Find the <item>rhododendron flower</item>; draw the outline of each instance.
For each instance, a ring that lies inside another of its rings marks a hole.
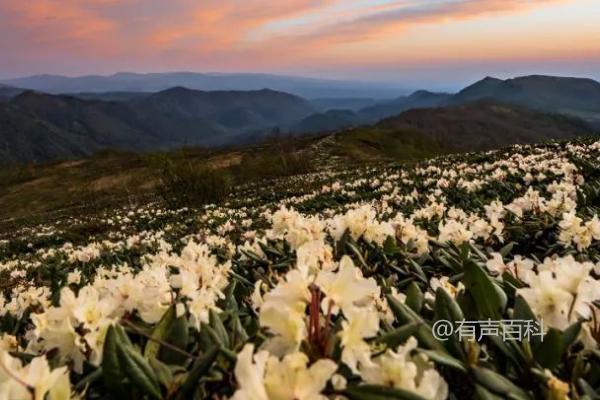
[[[308,366],[309,359],[305,354],[298,352],[286,355],[282,360],[264,351],[253,354],[254,346],[248,343],[239,354],[234,371],[239,388],[234,394],[232,400],[324,400],[328,398],[320,393],[337,369],[337,365],[332,360],[322,359]]]
[[[366,383],[379,385],[401,389],[413,392],[427,399],[438,400],[445,400],[448,395],[448,385],[436,370],[423,353],[412,355],[417,346],[417,340],[411,336],[406,343],[395,351],[389,349],[383,354],[373,358],[370,364],[360,365],[360,376]]]

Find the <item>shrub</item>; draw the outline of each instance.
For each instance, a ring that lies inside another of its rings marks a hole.
[[[244,156],[240,164],[234,168],[235,175],[243,181],[254,179],[275,178],[307,173],[312,170],[312,165],[310,159],[304,154],[287,150],[280,149],[273,153],[248,154]]]
[[[222,170],[217,170],[201,163],[193,162],[189,159],[166,156],[156,156],[153,161],[156,167],[155,170],[158,175],[160,182],[157,188],[157,192],[169,206],[195,206],[220,200],[228,194],[232,185],[232,180],[228,172]]]

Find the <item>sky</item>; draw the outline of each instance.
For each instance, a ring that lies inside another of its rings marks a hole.
[[[339,79],[401,83],[411,86],[439,88],[455,88],[489,75],[503,78],[534,73],[591,77],[600,80],[600,0],[150,0],[0,0],[0,79],[44,73],[68,75],[109,74],[122,71],[141,72],[190,71],[205,72],[262,72]]]

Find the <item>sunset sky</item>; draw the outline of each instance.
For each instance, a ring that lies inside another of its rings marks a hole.
[[[583,76],[600,79],[600,0],[220,0],[0,0],[0,79],[42,73],[71,75],[108,74],[120,71],[150,72],[169,71],[267,72],[330,78],[399,82],[411,85],[454,88],[487,75],[506,77],[532,73]]]

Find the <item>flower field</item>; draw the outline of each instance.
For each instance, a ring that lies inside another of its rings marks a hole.
[[[600,142],[584,139],[437,158],[415,164],[386,164],[322,168],[319,172],[242,185],[218,204],[173,210],[153,204],[70,218],[8,232],[0,242],[0,399],[222,399],[253,400],[366,399],[594,399],[600,396]],[[537,322],[544,333],[519,340],[482,333],[483,326],[476,326],[472,338],[454,332],[440,339],[433,329],[437,321],[504,321]]]

